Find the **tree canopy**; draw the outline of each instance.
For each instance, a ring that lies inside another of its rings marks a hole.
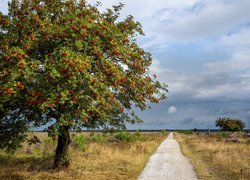
[[[94,6],[90,5],[83,0],[12,0],[9,4],[8,15],[0,14],[0,113],[1,141],[0,148],[17,147],[25,138],[25,134],[30,127],[39,127],[48,123],[55,123],[49,129],[58,136],[58,148],[63,157],[62,149],[66,147],[65,153],[70,142],[68,133],[70,129],[93,128],[125,128],[125,122],[133,123],[141,121],[133,111],[134,107],[144,110],[149,107],[149,103],[156,103],[166,98],[167,86],[159,82],[149,69],[152,62],[151,54],[140,48],[136,40],[137,36],[144,35],[140,23],[135,21],[131,15],[122,20],[119,18],[123,3],[103,12],[98,11],[98,4]],[[17,141],[8,140],[4,142],[4,135],[21,138]]]
[[[228,118],[225,117],[217,119],[215,123],[216,127],[221,127],[219,128],[223,131],[239,131],[243,130],[244,126],[245,128],[245,123],[243,121],[236,119]]]

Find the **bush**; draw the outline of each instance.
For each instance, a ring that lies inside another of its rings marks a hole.
[[[91,137],[93,142],[105,142],[106,140],[106,136],[102,133],[96,133],[98,134],[93,134]]]
[[[141,133],[140,130],[136,130],[135,134],[134,132],[134,136],[135,136],[139,138],[141,137]]]
[[[116,139],[123,142],[134,142],[140,139],[140,133],[137,133],[133,134],[123,131],[118,133],[114,136],[115,138]]]
[[[166,130],[162,130],[161,133],[163,134],[167,134],[167,131]]]
[[[72,147],[77,148],[83,151],[86,151],[87,149],[87,140],[85,136],[81,134],[82,135],[76,136],[75,135],[72,139]]]
[[[0,149],[2,149],[9,153],[13,153],[17,150],[22,147],[22,143],[26,140],[28,136],[27,134],[29,130],[29,125],[26,124],[26,122],[19,119],[17,117],[15,118],[7,114],[5,118],[4,115],[5,112],[1,111],[1,103],[0,106]]]
[[[230,131],[234,132],[235,131],[239,131],[243,130],[244,126],[245,128],[245,123],[243,121],[236,119],[227,118],[223,117],[224,118],[220,118],[215,121],[215,123],[216,127],[220,127],[221,131]]]
[[[33,137],[27,140],[28,145],[32,146],[30,145],[34,144],[41,144],[41,143],[40,139],[36,136],[33,136]]]
[[[191,130],[176,130],[176,132],[181,133],[188,134],[192,134],[194,132]]]
[[[219,134],[219,138],[224,139],[224,138],[228,138],[230,134],[229,132],[220,132]]]
[[[56,141],[54,141],[51,137],[47,137],[42,141],[43,147],[42,155],[45,156],[52,155],[52,153],[54,150],[56,145]]]
[[[245,133],[244,132],[243,137],[248,138],[250,138],[250,133]]]

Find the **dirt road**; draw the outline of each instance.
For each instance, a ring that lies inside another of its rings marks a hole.
[[[162,143],[158,148],[155,153],[151,156],[145,168],[142,172],[140,176],[139,175],[138,180],[196,180],[197,178],[192,166],[189,161],[182,153],[180,149],[180,147],[177,141],[173,139],[173,133],[170,133],[167,139],[164,141]]]

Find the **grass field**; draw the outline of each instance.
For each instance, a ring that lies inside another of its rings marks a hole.
[[[193,133],[189,134],[179,133],[175,133],[175,137],[180,144],[182,151],[185,155],[191,159],[195,169],[200,179],[216,179],[220,180],[225,179],[232,180],[243,179],[245,180],[250,179],[250,139],[249,134],[243,133],[213,133],[209,134],[203,133]]]
[[[55,146],[55,142],[44,133],[34,133],[41,141],[41,145],[40,143],[29,145],[26,143],[22,149],[21,149],[13,155],[10,155],[0,150],[0,179],[89,179],[103,179],[101,180],[110,179],[136,179],[144,167],[149,157],[156,149],[161,142],[167,137],[166,133],[137,133],[132,134],[123,133],[112,135],[111,134],[95,133],[70,134],[73,138],[69,151],[69,156],[71,160],[71,165],[67,170],[55,171],[52,169]]]

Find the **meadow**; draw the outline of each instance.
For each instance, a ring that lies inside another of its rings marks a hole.
[[[86,179],[90,180],[99,179],[136,179],[144,167],[147,161],[150,156],[167,136],[167,132],[157,133],[143,133],[139,132],[131,133],[124,132],[110,133],[101,133],[97,132],[89,133],[71,133],[72,142],[69,149],[70,165],[68,169],[57,171],[53,170],[53,160],[56,143],[53,139],[47,136],[47,133],[37,133],[30,134],[30,137],[37,136],[41,143],[36,139],[27,143],[14,154],[7,154],[6,152],[0,151],[0,179]]]
[[[194,132],[192,133],[175,133],[175,137],[179,143],[181,147],[183,154],[190,158],[193,164],[199,179],[219,179],[217,180],[226,179],[230,180],[235,179],[250,179],[250,134],[245,133],[241,132],[237,133],[222,132],[218,133],[204,133]]]

